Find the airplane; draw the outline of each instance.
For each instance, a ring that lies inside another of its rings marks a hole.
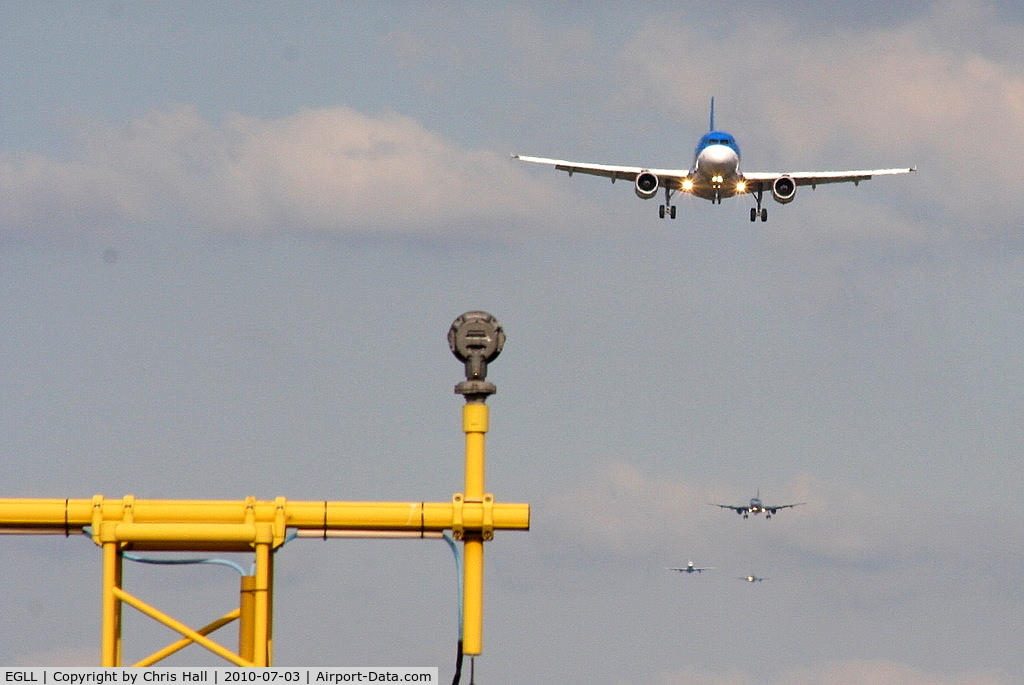
[[[684,572],[688,574],[697,573],[699,574],[704,571],[711,570],[715,567],[695,567],[692,561],[688,561],[687,566],[682,568],[674,567],[670,567],[665,569],[680,572]]]
[[[856,185],[875,176],[903,174],[917,171],[917,167],[845,171],[791,172],[744,172],[740,170],[740,150],[733,135],[715,128],[714,101],[712,97],[709,132],[703,135],[695,148],[693,164],[690,169],[655,169],[643,167],[583,163],[513,154],[513,158],[526,162],[553,165],[556,170],[607,177],[614,183],[620,179],[633,182],[636,195],[642,199],[651,199],[657,195],[659,188],[664,188],[665,201],[659,208],[659,217],[676,219],[676,208],[671,199],[678,193],[688,194],[720,204],[722,199],[752,193],[757,206],[750,209],[750,221],[767,221],[768,213],[762,202],[765,191],[769,191],[778,204],[787,204],[793,201],[797,187],[810,185],[814,190],[819,184],[852,182]]]
[[[759,514],[764,513],[766,519],[770,519],[779,509],[790,508],[807,504],[804,502],[781,505],[765,505],[760,498],[758,489],[756,496],[751,498],[748,505],[731,505],[712,503],[707,504],[733,510],[745,519],[749,518],[749,514]]]
[[[754,575],[749,575],[742,577],[737,577],[738,579],[743,580],[750,583],[758,582],[762,582],[769,579],[769,578],[758,577]]]

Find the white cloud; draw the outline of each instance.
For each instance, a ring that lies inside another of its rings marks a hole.
[[[1013,682],[1008,676],[994,672],[974,673],[960,673],[949,675],[941,675],[920,670],[909,665],[883,660],[850,660],[829,662],[819,666],[795,669],[778,678],[777,682],[792,685],[814,685],[826,683],[843,683],[847,685],[881,685],[890,683],[904,685],[1007,685]]]
[[[668,527],[678,528],[678,522],[692,520],[683,515],[700,496],[697,490],[689,484],[655,479],[646,476],[635,466],[622,462],[610,462],[601,467],[599,472],[576,488],[543,507],[557,530],[556,536],[560,534],[574,541],[575,545],[604,554],[631,556],[636,553],[638,546],[643,547],[650,543],[649,535],[662,536]]]
[[[540,208],[554,203],[552,195],[503,154],[461,148],[429,131],[413,119],[392,114],[371,117],[344,107],[302,110],[286,118],[267,121],[234,114],[215,124],[203,118],[195,107],[155,110],[120,127],[105,123],[84,126],[76,133],[76,150],[68,161],[30,154],[0,154],[0,192],[6,200],[0,210],[0,231],[9,238],[103,235],[154,226],[202,232],[253,235],[288,233],[335,236],[356,233],[424,236],[469,235],[486,240],[504,240],[541,222]]]

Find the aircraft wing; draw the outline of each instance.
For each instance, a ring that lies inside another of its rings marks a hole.
[[[857,184],[861,181],[870,179],[875,176],[904,174],[918,171],[915,166],[910,168],[898,168],[867,170],[836,171],[800,172],[783,173],[779,172],[744,172],[743,175],[748,182],[763,182],[769,185],[782,176],[787,176],[793,179],[797,186],[810,186],[815,187],[820,184],[850,182]]]
[[[798,506],[805,505],[807,502],[802,502],[800,503],[789,504],[783,505],[776,505],[770,506],[764,505],[764,508],[769,510],[773,512],[780,509],[788,508],[792,508]]]
[[[707,503],[710,505],[732,510],[738,513],[742,513],[745,511],[749,511],[750,507],[746,505],[734,506],[736,505],[729,505],[714,503]]]
[[[643,167],[610,165],[574,162],[556,159],[518,155],[514,154],[512,157],[521,161],[554,166],[556,170],[567,171],[570,176],[576,173],[586,174],[610,178],[612,182],[622,179],[634,182],[638,174],[647,171],[655,174],[658,178],[661,186],[665,186],[668,181],[676,187],[680,181],[690,175],[690,170],[670,169],[650,169]]]
[[[695,572],[699,573],[705,570],[712,570],[714,567],[669,567],[665,570],[671,570],[673,571],[690,573]]]

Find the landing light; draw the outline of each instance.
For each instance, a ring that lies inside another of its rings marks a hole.
[[[712,177],[712,182],[715,183],[722,183],[724,179],[722,175],[716,175]]]
[[[736,192],[738,193],[742,193],[746,192],[746,185],[745,181],[739,181],[736,185]]]
[[[692,191],[694,185],[691,179],[688,178],[683,180],[682,185],[682,190],[687,191],[687,192]]]

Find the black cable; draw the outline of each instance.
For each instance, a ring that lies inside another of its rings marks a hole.
[[[457,655],[455,671],[452,683],[452,685],[459,685],[461,678],[461,672],[463,660],[463,641],[460,639],[457,644]]]

